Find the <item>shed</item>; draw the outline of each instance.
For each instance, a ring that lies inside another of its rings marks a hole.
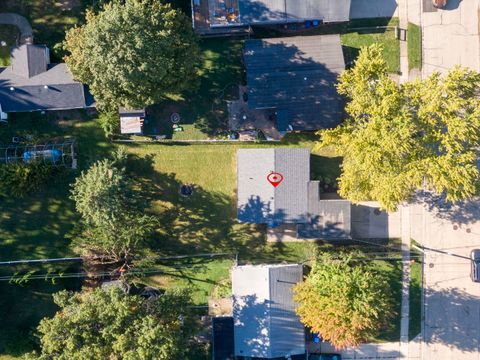
[[[130,109],[120,108],[119,111],[120,122],[121,134],[143,134],[143,125],[145,117],[145,109]]]
[[[233,308],[235,355],[241,357],[247,357],[272,359],[305,354],[305,329],[295,311],[295,304],[292,291],[293,286],[302,280],[303,274],[303,265],[291,264],[285,265],[248,265],[235,267],[232,272]]]

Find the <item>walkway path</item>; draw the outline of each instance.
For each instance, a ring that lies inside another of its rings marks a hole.
[[[410,274],[410,245],[411,241],[410,224],[410,208],[408,204],[401,207],[401,222],[402,234],[401,238],[402,242],[401,244],[402,252],[402,289],[401,312],[401,321],[400,336],[401,352],[403,357],[408,358],[409,356],[409,296]]]
[[[408,59],[408,51],[406,39],[404,40],[406,41],[400,40],[400,71],[401,75],[400,78],[400,82],[408,81],[409,68]],[[400,29],[408,29],[408,0],[398,0],[398,9],[399,25]]]
[[[32,28],[30,24],[26,18],[20,15],[13,13],[0,13],[0,24],[12,25],[18,27],[21,34],[20,41],[21,44],[28,43],[28,44],[33,43],[33,33]]]

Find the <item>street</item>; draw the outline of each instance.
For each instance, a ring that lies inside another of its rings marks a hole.
[[[468,360],[479,359],[480,317],[480,284],[472,282],[470,278],[470,262],[468,258],[472,249],[480,247],[480,203],[469,203],[461,208],[453,208],[440,213],[433,209],[429,210],[419,205],[414,205],[411,214],[412,230],[416,230],[417,241],[430,250],[425,250],[424,274],[425,284],[425,301],[424,305],[425,319],[423,326],[424,338],[421,351],[422,359],[440,359],[444,360],[457,359]]]
[[[479,19],[479,0],[449,0],[445,9],[434,9],[431,5],[431,0],[423,0],[423,10],[421,19],[423,35],[423,59],[422,76],[425,77],[436,71],[444,72],[457,65],[465,66],[477,71],[480,71],[480,54]]]

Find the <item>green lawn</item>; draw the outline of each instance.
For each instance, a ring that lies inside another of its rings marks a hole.
[[[408,24],[407,37],[408,55],[409,69],[415,69],[413,68],[420,69],[421,67],[421,53],[422,49],[421,40],[421,28],[414,24],[410,23]]]
[[[417,260],[411,264],[410,277],[410,288],[409,301],[410,307],[409,314],[410,312],[409,325],[409,338],[410,340],[416,337],[421,331],[421,307],[422,301],[421,297],[422,295],[421,291],[422,287],[422,266],[421,261]],[[411,252],[412,255],[420,255],[416,252]]]
[[[202,50],[203,60],[200,65],[198,82],[194,90],[175,95],[170,99],[151,107],[149,124],[145,126],[145,134],[166,135],[175,139],[199,139],[206,138],[205,134],[209,129],[202,132],[192,126],[187,126],[199,121],[212,129],[227,129],[227,114],[224,100],[238,98],[238,87],[242,82],[242,64],[241,57],[243,45],[243,40],[233,39],[220,39],[202,39],[200,45]],[[173,134],[172,124],[169,115],[174,112],[179,113],[181,117],[181,124],[188,131]]]
[[[380,30],[375,30],[369,29],[356,31],[352,31],[351,28],[360,27],[373,26],[368,23],[357,23],[352,25],[346,32],[341,34],[341,40],[344,47],[344,53],[347,63],[352,63],[358,55],[359,51],[362,47],[370,45],[377,42],[383,46],[383,54],[388,66],[389,71],[393,73],[398,73],[400,69],[400,54],[399,41],[395,37],[395,33],[394,29]],[[394,26],[398,25],[398,18],[393,18],[388,22],[388,26]]]
[[[10,63],[10,48],[16,44],[17,38],[19,34],[18,30],[16,27],[8,25],[0,25],[0,67],[4,66],[8,66]],[[2,46],[1,42],[5,42],[7,44]]]

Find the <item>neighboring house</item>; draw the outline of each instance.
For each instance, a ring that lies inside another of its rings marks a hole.
[[[244,61],[246,69],[247,84],[242,93],[239,102],[246,102],[243,107],[229,104],[230,127],[234,130],[242,130],[254,128],[263,130],[268,137],[279,138],[289,131],[315,130],[335,127],[342,121],[344,113],[344,101],[335,89],[339,74],[346,68],[339,35],[312,36],[246,40],[244,51]]]
[[[305,359],[305,329],[295,311],[292,289],[294,285],[302,281],[303,275],[303,265],[249,265],[233,267],[232,274],[233,312],[234,326],[234,351],[238,359],[249,359],[253,358],[266,359]]]
[[[192,0],[192,10],[193,26],[197,31],[204,32],[217,29],[232,30],[252,25],[268,25],[277,24],[300,23],[307,21],[316,22],[314,24],[336,22],[344,22],[349,20],[351,0]]]
[[[84,85],[74,80],[65,63],[51,64],[49,50],[46,46],[27,44],[12,48],[11,55],[11,65],[0,69],[0,108],[3,113],[27,112],[49,110],[64,110],[93,107],[95,101]]]
[[[237,217],[240,222],[247,223],[266,224],[271,228],[281,228],[289,231],[291,240],[312,239],[350,239],[351,225],[351,203],[346,200],[321,200],[319,181],[310,181],[310,150],[298,148],[266,148],[264,149],[239,149],[237,153]],[[282,174],[283,180],[276,188],[266,179],[271,172],[276,172]]]

